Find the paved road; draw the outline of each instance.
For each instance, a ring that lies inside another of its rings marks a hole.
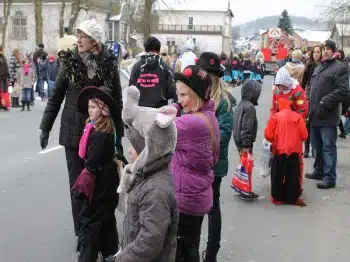
[[[316,189],[314,181],[305,181],[305,198],[308,202],[308,206],[304,208],[288,206],[275,207],[268,202],[270,179],[259,178],[258,171],[263,130],[267,120],[271,97],[272,77],[267,76],[258,108],[259,134],[255,148],[256,169],[253,184],[255,191],[266,197],[256,202],[245,202],[235,196],[230,187],[234,167],[238,162],[236,150],[231,146],[229,175],[223,180],[221,201],[223,214],[223,224],[222,245],[219,261],[256,262],[308,262],[312,261],[323,262],[349,261],[350,227],[350,166],[349,155],[350,139],[338,141],[338,188],[330,191],[320,191]],[[1,133],[0,140],[0,262],[15,262],[21,261],[30,262],[68,262],[73,261],[76,242],[73,231],[70,209],[68,179],[63,149],[58,148],[58,120],[50,136],[49,147],[52,151],[41,152],[38,139],[39,133],[38,128],[45,105],[38,100],[32,112],[20,112],[14,108],[11,112],[0,112]],[[206,241],[207,220],[203,224],[202,249]],[[240,88],[236,88],[232,92],[238,100],[240,96]],[[311,170],[313,160],[306,160],[306,169]],[[119,228],[122,223],[122,215],[117,214]]]

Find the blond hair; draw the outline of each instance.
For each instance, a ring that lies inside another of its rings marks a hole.
[[[292,52],[292,59],[300,61],[302,57],[302,51],[299,49],[295,50]]]
[[[200,98],[196,92],[195,92],[190,88],[189,87],[189,92],[188,94],[190,98],[194,101],[193,106],[191,110],[193,112],[197,112],[203,107],[204,103],[203,99]]]
[[[215,107],[216,109],[219,105],[222,99],[224,99],[227,103],[227,111],[229,111],[231,107],[231,102],[229,96],[230,93],[227,86],[225,82],[217,76],[213,74],[210,74],[210,77],[212,82],[211,87],[211,91],[210,98],[215,101]]]
[[[112,132],[113,134],[115,130],[112,118],[109,116],[103,116],[101,115],[95,122],[95,130],[98,131],[111,134]],[[86,123],[89,123],[91,120],[89,117],[86,121]]]

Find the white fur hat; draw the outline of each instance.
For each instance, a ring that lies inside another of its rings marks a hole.
[[[92,38],[98,43],[100,43],[102,39],[102,32],[103,30],[101,25],[94,19],[90,19],[82,22],[79,26],[74,29],[75,33],[78,29],[79,30],[81,31]]]

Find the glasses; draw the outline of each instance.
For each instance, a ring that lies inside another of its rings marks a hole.
[[[78,32],[76,35],[77,39],[88,39],[89,37],[89,36],[81,32]]]

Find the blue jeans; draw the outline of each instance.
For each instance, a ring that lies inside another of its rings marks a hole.
[[[47,78],[39,78],[38,81],[39,89],[39,93],[40,97],[44,98],[46,95],[44,88],[44,82],[46,82],[48,86],[47,92],[48,91],[49,93],[50,85],[50,84]],[[48,93],[47,95],[49,95]]]
[[[323,181],[328,184],[335,184],[337,175],[336,176],[337,153],[336,140],[337,142],[337,127],[319,127],[311,126],[311,132],[312,144],[316,154],[314,165],[314,170],[313,174],[317,176],[323,177]]]
[[[32,88],[23,88],[21,92],[22,92],[22,101],[27,101],[27,102],[31,101],[31,94]]]
[[[350,134],[350,116],[347,116],[345,119],[344,126],[345,132],[348,134]]]

